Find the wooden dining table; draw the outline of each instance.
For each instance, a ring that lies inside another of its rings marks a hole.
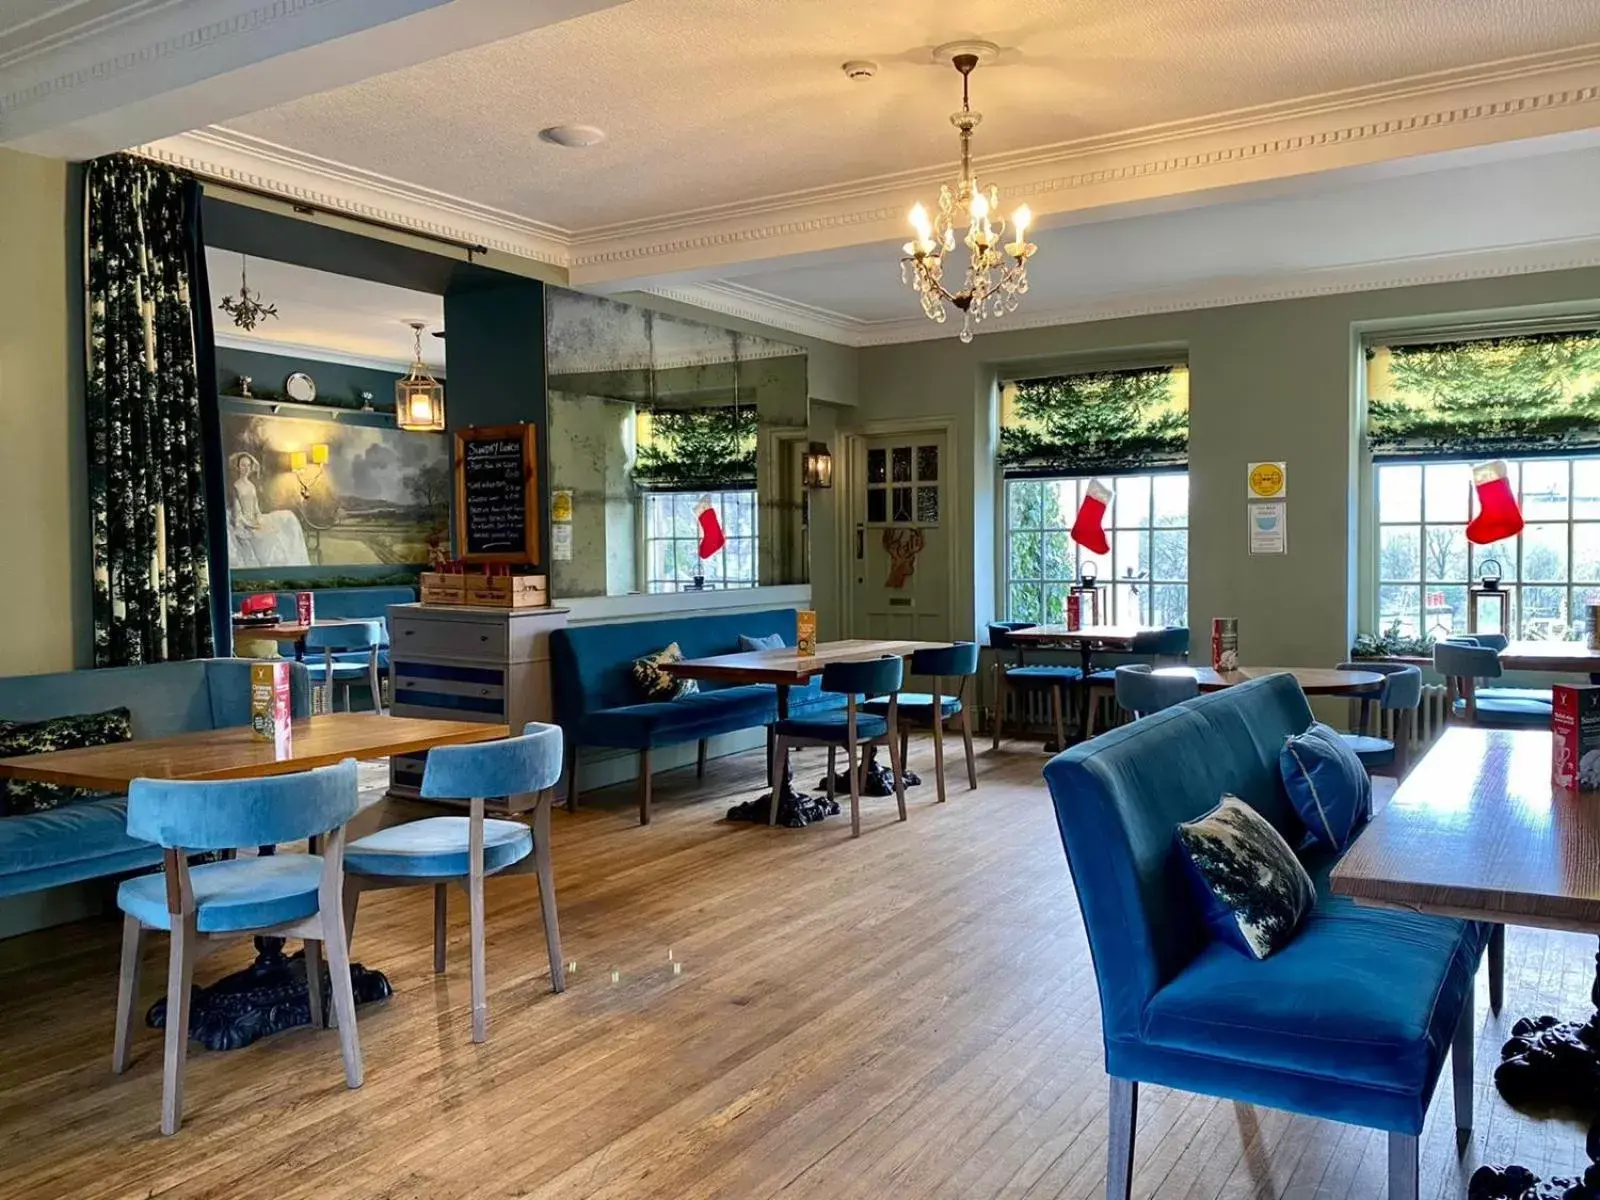
[[[1289,674],[1294,676],[1306,695],[1313,696],[1373,694],[1382,690],[1386,677],[1380,672],[1299,667],[1240,667],[1230,671],[1219,671],[1210,667],[1176,667],[1157,668],[1154,673],[1160,675],[1188,675],[1195,678],[1202,693],[1213,692],[1270,675]]]
[[[1600,934],[1600,795],[1570,792],[1552,787],[1552,734],[1546,730],[1496,730],[1456,726],[1446,730],[1365,829],[1331,875],[1331,891],[1361,904],[1489,922]],[[1511,1104],[1561,1102],[1600,1111],[1595,1085],[1600,1066],[1600,1013],[1582,1022],[1566,1023],[1548,1015],[1517,1023],[1494,1078],[1502,1094]],[[1590,1000],[1600,1009],[1600,957]],[[1489,945],[1492,958],[1504,955],[1499,931]],[[1522,1196],[1508,1185],[1491,1196]],[[1498,1011],[1500,996],[1491,994],[1491,1005]]]
[[[811,654],[802,655],[796,647],[739,652],[660,664],[663,670],[677,678],[713,681],[735,685],[766,684],[775,685],[778,721],[789,718],[790,689],[804,685],[823,672],[829,663],[866,661],[886,657],[908,658],[918,650],[947,648],[950,642],[891,639],[845,639],[817,644]],[[786,772],[779,786],[779,824],[803,826],[825,811],[814,797],[794,791],[791,772]],[[875,765],[875,748],[868,751],[865,792],[872,795],[888,795],[894,792],[892,770]],[[766,822],[771,792],[739,810],[750,808],[750,819]],[[907,773],[907,783],[921,782]]]
[[[364,760],[424,751],[440,746],[497,740],[509,734],[507,725],[387,716],[375,713],[331,713],[293,720],[287,746],[257,736],[249,726],[212,730],[0,759],[0,779],[27,779],[111,793],[125,793],[134,779],[151,778],[191,781],[232,780],[289,774],[356,758]],[[257,957],[249,967],[195,990],[191,1008],[192,1034],[210,1049],[239,1049],[261,1037],[309,1022],[302,955],[285,956],[283,938],[256,938]],[[352,982],[358,1004],[391,996],[393,986],[380,971],[352,963]],[[148,1023],[159,1028],[165,1021],[165,999],[149,1010]],[[272,854],[276,847],[263,846],[259,853]]]

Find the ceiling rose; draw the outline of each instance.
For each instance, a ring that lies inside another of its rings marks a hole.
[[[936,58],[949,60],[962,77],[962,109],[949,117],[960,137],[960,166],[956,184],[942,186],[937,213],[931,219],[921,203],[915,204],[908,215],[915,237],[903,247],[902,279],[918,293],[925,315],[940,324],[947,319],[947,305],[963,313],[962,342],[972,341],[973,327],[987,317],[1013,312],[1028,289],[1027,262],[1037,249],[1025,236],[1032,215],[1026,204],[1013,211],[1009,224],[1012,240],[1005,243],[1008,223],[999,216],[998,188],[991,186],[985,193],[971,165],[971,136],[983,115],[970,109],[970,75],[982,61],[991,61],[999,52],[993,42],[952,42],[935,49]],[[969,252],[966,276],[959,290],[951,291],[943,284],[945,257],[955,250],[957,221],[967,226],[962,242]]]

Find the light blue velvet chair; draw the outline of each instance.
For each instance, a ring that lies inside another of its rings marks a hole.
[[[1107,1200],[1131,1197],[1138,1086],[1148,1083],[1384,1130],[1389,1134],[1389,1200],[1418,1200],[1418,1137],[1447,1053],[1453,1058],[1457,1127],[1471,1128],[1474,975],[1492,930],[1479,923],[1359,906],[1330,892],[1329,877],[1339,855],[1315,848],[1301,855],[1315,886],[1314,907],[1287,946],[1259,962],[1210,936],[1174,838],[1176,826],[1212,810],[1224,794],[1236,795],[1274,825],[1291,846],[1301,844],[1306,830],[1282,784],[1277,758],[1284,739],[1312,724],[1310,707],[1293,677],[1281,673],[1177,705],[1084,742],[1053,758],[1044,770],[1089,942],[1099,989],[1106,1071],[1110,1079]]]
[[[847,697],[844,709],[816,710],[776,722],[769,824],[776,825],[782,783],[788,776],[788,757],[792,748],[823,745],[829,748],[827,787],[829,798],[833,798],[837,749],[845,749],[851,796],[852,837],[860,837],[860,808],[861,774],[869,747],[881,744],[887,746],[893,772],[900,821],[907,820],[902,764],[898,738],[898,695],[904,676],[904,661],[897,656],[872,660],[827,663],[821,676],[821,691]],[[887,702],[883,716],[861,712],[863,696],[882,696]]]
[[[1026,663],[1024,644],[1010,637],[1015,631],[1034,627],[1034,622],[1004,621],[987,623],[987,632],[990,645],[995,651],[995,708],[992,731],[992,749],[998,751],[1001,743],[1008,692],[1013,690],[1047,691],[1050,697],[1051,717],[1059,747],[1066,744],[1065,724],[1069,702],[1083,678],[1081,667],[1050,663]],[[1008,663],[1004,656],[1015,653],[1015,663]]]
[[[1155,675],[1151,663],[1136,663],[1119,666],[1114,671],[1115,697],[1119,707],[1136,718],[1158,712],[1199,695],[1198,683],[1193,674]]]
[[[930,728],[933,732],[937,794],[939,802],[947,800],[943,740],[944,725],[951,720],[959,717],[970,790],[976,790],[977,782],[967,694],[968,681],[977,677],[979,648],[974,642],[959,642],[951,646],[918,650],[911,657],[910,674],[931,678],[933,691],[929,693],[900,693],[897,698],[900,729],[900,757],[903,765],[907,755],[909,727]],[[862,712],[887,718],[891,698],[880,695],[860,705]],[[944,680],[957,680],[955,693],[946,695],[943,689]]]
[[[375,619],[344,621],[313,625],[307,632],[304,641],[313,680],[319,681],[323,689],[324,711],[334,712],[334,686],[341,685],[345,711],[351,711],[351,686],[364,680],[370,689],[374,711],[382,711],[382,699],[379,654],[385,639],[383,621]],[[358,652],[363,655],[362,661],[353,661],[349,656]],[[319,652],[322,662],[315,661]]]
[[[530,722],[520,736],[478,744],[438,747],[428,752],[420,794],[426,799],[467,802],[468,816],[432,816],[385,828],[349,843],[344,859],[349,876],[347,924],[353,932],[360,891],[381,888],[432,885],[434,889],[434,970],[442,974],[446,966],[448,884],[457,883],[467,891],[469,901],[472,1041],[483,1042],[487,1035],[484,881],[488,875],[520,873],[530,864],[537,873],[553,990],[560,993],[565,987],[550,850],[550,812],[553,786],[561,776],[563,737],[559,726]],[[516,820],[486,817],[486,801],[505,798],[509,812],[524,811],[533,797],[533,827]]]
[[[1127,655],[1132,661],[1120,665],[1144,665],[1150,667],[1165,665],[1179,665],[1187,661],[1190,639],[1187,627],[1141,630],[1133,638]],[[1085,693],[1085,736],[1094,736],[1100,705],[1103,698],[1115,700],[1117,693],[1117,672],[1121,666],[1114,666],[1108,669],[1092,671],[1087,678]]]
[[[214,948],[246,936],[265,935],[303,939],[312,1025],[322,1026],[321,957],[326,950],[347,1086],[360,1088],[363,1077],[343,911],[345,823],[358,809],[357,771],[354,759],[301,774],[233,781],[189,782],[137,779],[130,786],[127,811],[128,835],[164,848],[164,871],[123,881],[117,900],[125,915],[113,1071],[124,1072],[136,1027],[142,942],[147,929],[165,930],[170,934],[161,1130],[171,1136],[180,1125],[194,962]],[[312,838],[312,853],[235,858],[189,867],[187,855],[298,841]]]
[[[1364,661],[1340,663],[1337,670],[1376,672],[1385,676],[1384,686],[1376,698],[1360,696],[1360,713],[1357,730],[1340,734],[1371,774],[1390,770],[1398,778],[1403,778],[1408,768],[1410,746],[1416,735],[1417,716],[1422,694],[1421,669],[1415,665]],[[1374,702],[1380,712],[1394,712],[1393,739],[1369,732],[1370,713]]]
[[[1452,718],[1464,719],[1468,724],[1499,728],[1549,728],[1552,714],[1552,694],[1550,690],[1478,686],[1481,680],[1501,678],[1502,672],[1498,647],[1488,642],[1499,635],[1475,635],[1473,644],[1452,639],[1436,643],[1434,650],[1434,668],[1445,679]]]

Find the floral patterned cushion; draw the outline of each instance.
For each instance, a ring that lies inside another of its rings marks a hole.
[[[131,740],[131,718],[128,708],[118,708],[98,713],[63,716],[35,722],[0,722],[0,757],[10,757],[115,743]],[[0,816],[15,816],[46,811],[84,800],[100,798],[104,793],[44,782],[0,779]]]
[[[1218,938],[1260,961],[1287,945],[1316,901],[1313,882],[1287,842],[1267,820],[1239,798],[1226,794],[1216,808],[1193,821],[1179,824],[1176,837],[1195,878],[1207,925]]]
[[[675,678],[662,668],[662,664],[683,661],[683,656],[678,644],[674,642],[658,652],[635,659],[632,668],[633,680],[645,702],[671,701],[698,691],[697,683],[693,680]]]

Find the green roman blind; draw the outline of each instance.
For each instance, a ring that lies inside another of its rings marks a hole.
[[[999,460],[1008,475],[1107,474],[1183,467],[1187,464],[1189,376],[1187,365],[1160,365],[1014,380],[1003,386]]]
[[[754,406],[719,406],[692,408],[640,407],[637,418],[636,454],[632,477],[639,486],[662,490],[731,489],[756,488],[758,415]]]
[[[1600,331],[1587,329],[1462,339],[1370,344],[1366,348],[1367,423],[1370,448],[1375,459],[1523,457],[1600,451]]]

